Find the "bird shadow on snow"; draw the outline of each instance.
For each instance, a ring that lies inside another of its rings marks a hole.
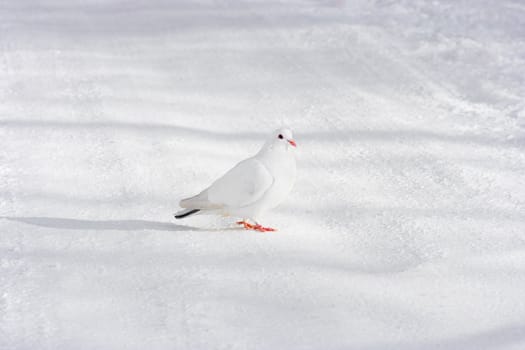
[[[143,220],[95,220],[49,217],[0,217],[7,220],[15,221],[27,224],[43,227],[67,230],[107,230],[130,231],[152,230],[161,231],[217,231],[214,229],[203,229],[195,227],[175,224],[167,222],[162,222]],[[229,230],[229,228],[224,228],[219,231]]]

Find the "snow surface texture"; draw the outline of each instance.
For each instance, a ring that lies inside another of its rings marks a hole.
[[[2,1],[0,9],[0,349],[472,349],[525,349],[525,6],[521,0],[437,1],[290,1],[284,2],[176,1]],[[196,217],[174,222],[179,198],[195,194],[237,162],[257,151],[269,132],[284,123],[293,127],[298,145],[298,181],[290,198],[261,223],[281,229],[267,235],[235,229],[232,218]]]

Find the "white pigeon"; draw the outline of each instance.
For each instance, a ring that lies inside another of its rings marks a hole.
[[[240,162],[230,170],[197,195],[180,201],[180,207],[185,208],[175,214],[175,218],[181,219],[194,214],[216,214],[241,218],[243,220],[236,222],[245,228],[263,232],[268,231],[275,231],[275,229],[261,226],[258,222],[258,218],[266,211],[279,205],[289,194],[295,182],[296,166],[294,151],[296,144],[289,129],[284,128],[275,131],[257,154]]]

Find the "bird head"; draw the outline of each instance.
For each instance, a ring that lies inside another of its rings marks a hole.
[[[293,138],[293,136],[291,130],[286,128],[282,128],[277,130],[272,134],[273,141],[272,144],[276,147],[284,147],[288,149],[291,146],[295,148],[297,146]]]

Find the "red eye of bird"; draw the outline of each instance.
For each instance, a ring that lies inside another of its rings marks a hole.
[[[283,139],[283,138],[282,134],[279,134],[278,137],[279,139]]]

